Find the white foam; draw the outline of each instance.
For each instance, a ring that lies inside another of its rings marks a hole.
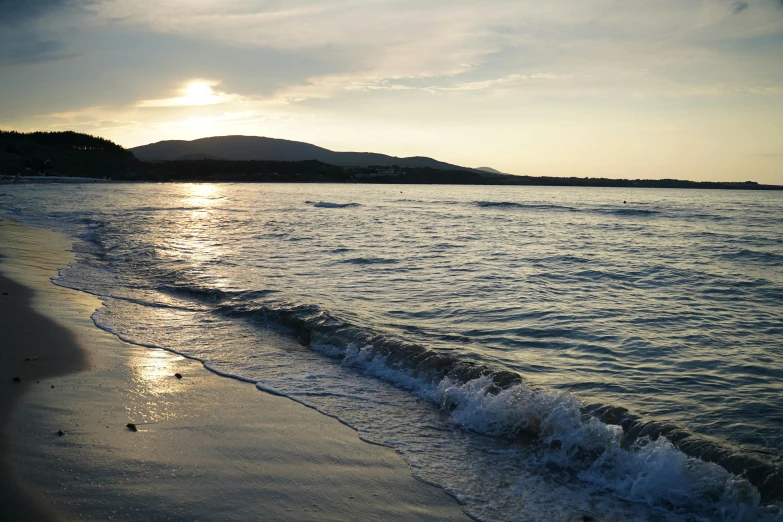
[[[611,490],[619,497],[680,513],[693,506],[698,506],[697,514],[710,520],[739,521],[757,520],[760,496],[757,490],[746,480],[733,476],[717,465],[689,457],[678,450],[664,436],[654,441],[643,441],[628,450],[613,446],[599,456],[590,468],[580,473],[578,478]]]
[[[703,520],[744,521],[757,520],[760,495],[754,486],[747,481],[731,474],[719,466],[686,456],[663,437],[655,441],[641,439],[630,448],[621,448],[623,433],[621,426],[604,424],[595,418],[581,413],[579,399],[565,392],[539,390],[520,385],[510,387],[495,394],[489,392],[493,384],[491,378],[484,377],[461,384],[452,383],[447,377],[435,386],[414,377],[408,372],[388,366],[386,357],[373,353],[371,346],[359,347],[351,344],[345,352],[343,365],[361,369],[364,373],[389,381],[437,404],[449,414],[450,421],[461,428],[496,437],[514,438],[525,432],[538,441],[538,448],[528,463],[538,467],[553,465],[576,473],[580,480],[610,490],[618,497],[676,514],[692,514]]]
[[[330,202],[320,201],[316,203],[313,203],[313,206],[319,208],[343,208],[357,206],[359,205],[356,203],[336,203]]]
[[[502,391],[496,395],[486,393],[493,382],[486,377],[455,386],[446,379],[437,387],[444,408],[452,408],[451,421],[471,431],[497,436],[512,436],[520,431],[537,434],[541,449],[537,456],[541,464],[555,464],[561,467],[576,470],[580,479],[610,490],[622,498],[679,513],[691,512],[710,520],[740,521],[756,520],[760,498],[758,491],[748,481],[732,475],[720,466],[686,456],[663,437],[653,441],[643,439],[629,449],[623,449],[620,444],[623,432],[620,426],[604,424],[592,417],[581,415],[578,399],[566,393],[530,389],[520,385]]]

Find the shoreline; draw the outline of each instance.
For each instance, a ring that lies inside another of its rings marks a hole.
[[[218,376],[199,364],[167,351],[130,345],[93,325],[89,315],[101,303],[96,297],[53,285],[48,279],[73,259],[68,239],[51,232],[20,225],[3,218],[0,222],[0,280],[8,296],[0,296],[2,324],[16,327],[15,350],[4,350],[7,372],[18,372],[23,382],[8,381],[3,394],[4,446],[3,504],[4,520],[104,519],[113,518],[231,520],[265,519],[294,520],[471,520],[442,489],[415,480],[403,459],[391,449],[362,442],[354,430],[299,403],[259,391],[253,385]],[[12,476],[21,480],[13,489],[6,487]],[[124,426],[133,421],[140,431],[133,433]]]
[[[8,275],[6,271],[18,276],[26,261],[9,257],[5,243],[11,241],[0,231],[0,329],[3,333],[3,348],[0,352],[0,366],[3,370],[3,384],[0,388],[0,416],[3,426],[7,426],[15,410],[30,390],[42,380],[77,373],[88,364],[88,354],[78,343],[73,333],[54,320],[35,309],[36,292]],[[11,437],[5,428],[0,434],[0,503],[5,507],[0,517],[4,520],[61,520],[53,511],[39,502],[38,494],[16,479],[10,456]],[[29,245],[18,243],[14,245],[20,252],[29,251]],[[62,251],[62,262],[70,262],[67,252]],[[0,218],[0,227],[6,227],[10,221]],[[49,242],[59,249],[65,245]]]
[[[61,183],[73,184],[84,183],[88,184],[101,183],[117,183],[109,179],[89,178],[78,177],[56,176],[38,176],[20,177],[18,180],[11,176],[0,175],[0,185],[13,185],[17,184],[21,185],[34,184],[54,184]]]
[[[0,297],[0,328],[4,333],[3,349],[0,353],[0,365],[3,369],[3,384],[0,396],[0,421],[5,426],[25,394],[40,380],[77,372],[86,360],[86,355],[75,342],[71,333],[47,317],[36,312],[31,306],[33,291],[0,274],[0,288],[4,294]],[[36,503],[37,495],[16,480],[9,453],[11,442],[7,430],[3,430],[0,439],[0,505],[4,506],[0,520],[60,520],[54,512]],[[26,361],[25,357],[36,357],[35,361]],[[22,382],[15,382],[15,378],[20,378]]]

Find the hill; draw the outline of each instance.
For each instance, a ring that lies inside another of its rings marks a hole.
[[[44,174],[50,176],[77,176],[97,178],[110,177],[125,177],[143,165],[126,149],[106,139],[70,131],[58,132],[41,132],[23,133],[0,130],[0,174],[13,175],[19,174],[28,175]]]
[[[0,131],[0,183],[10,183],[19,174],[31,177],[21,182],[58,180],[53,176],[103,178],[107,177],[114,180],[171,182],[178,181],[306,183],[436,184],[565,186],[730,189],[757,190],[783,190],[783,186],[763,185],[753,182],[698,182],[670,179],[659,180],[518,176],[499,173],[492,168],[470,169],[451,165],[428,158],[400,158],[370,153],[339,153],[304,143],[251,137],[226,137],[186,142],[162,142],[134,149],[144,157],[146,152],[155,157],[165,157],[164,152],[176,159],[145,162],[139,160],[128,150],[104,138],[69,131],[20,133],[11,131]],[[243,154],[258,154],[258,144],[265,145],[281,158],[276,160],[247,159]],[[217,149],[198,152],[189,148],[199,141],[220,145]],[[330,161],[312,159],[295,161],[297,154],[320,155]],[[229,159],[238,155],[244,159]],[[391,166],[378,163],[393,162]]]
[[[403,158],[376,153],[362,152],[337,152],[307,143],[273,138],[250,136],[219,136],[188,141],[178,140],[169,140],[136,147],[130,149],[137,158],[143,161],[169,161],[199,158],[210,158],[238,161],[258,160],[265,161],[302,161],[313,160],[332,165],[344,167],[395,166],[409,168],[429,168],[445,170],[474,170],[438,161],[428,157],[407,157]]]

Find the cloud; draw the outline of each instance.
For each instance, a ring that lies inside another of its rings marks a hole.
[[[469,81],[455,81],[462,75],[457,75],[445,77],[435,77],[385,78],[361,81],[346,81],[341,88],[348,91],[408,91],[417,90],[434,94],[438,93],[468,91],[480,91],[504,88],[512,88],[521,86],[523,82],[534,80],[552,80],[564,77],[551,73],[535,73],[530,75],[512,74],[502,77]],[[331,83],[340,83],[333,79]]]
[[[191,38],[260,51],[329,57],[342,68],[313,72],[291,65],[301,76],[290,75],[277,91],[304,91],[287,99],[323,98],[345,90],[402,92],[417,89],[464,91],[498,89],[505,83],[497,81],[513,74],[531,76],[544,69],[558,75],[582,78],[587,90],[599,92],[602,78],[608,91],[619,88],[618,78],[628,82],[628,91],[654,94],[654,89],[683,86],[683,92],[709,82],[716,84],[732,79],[736,69],[750,66],[738,53],[727,53],[725,43],[778,34],[783,28],[783,18],[769,16],[770,4],[748,8],[748,1],[702,0],[661,0],[659,7],[630,5],[618,0],[569,1],[498,0],[483,3],[467,0],[446,0],[375,2],[355,0],[279,0],[263,2],[247,0],[203,1],[105,0],[90,7],[96,23],[117,24],[125,30],[139,30]],[[460,77],[472,71],[457,85],[444,80],[440,85],[413,85],[399,81],[379,81],[375,79]],[[625,71],[647,68],[652,74],[631,79]]]
[[[429,88],[434,92],[459,91],[468,91],[485,90],[500,87],[509,87],[518,86],[523,82],[533,80],[550,80],[559,79],[558,75],[551,73],[536,73],[531,75],[512,74],[501,78],[468,82],[460,83],[452,86],[434,87]]]
[[[8,29],[0,40],[0,66],[7,65],[18,65],[59,61],[72,58],[77,54],[67,52],[63,43],[57,40],[41,39],[36,35],[12,29]]]
[[[95,0],[0,0],[0,65],[17,65],[58,61],[73,57],[74,53],[64,51],[66,46],[60,38],[59,31],[50,24],[53,20],[55,27],[60,21],[60,12],[85,5]]]
[[[66,111],[80,103],[83,78],[91,77],[91,104],[142,109],[150,117],[155,110],[215,105],[215,110],[243,110],[231,105],[262,101],[292,111],[352,111],[351,100],[376,100],[380,103],[427,99],[427,94],[443,94],[443,99],[486,100],[492,97],[510,102],[533,98],[642,97],[647,100],[685,96],[695,97],[779,95],[772,86],[783,85],[783,73],[773,65],[779,61],[779,40],[773,40],[783,28],[777,0],[753,3],[748,0],[661,0],[655,5],[630,5],[622,0],[553,0],[545,2],[530,0],[426,0],[367,1],[363,0],[145,0],[42,0],[31,7],[16,7],[15,20],[38,18],[35,24],[37,39],[10,38],[0,27],[0,64],[37,63],[60,60],[79,53],[85,58],[57,68],[57,94],[43,95],[44,67],[26,67],[22,75],[10,70],[3,88],[15,83],[16,99],[30,102],[7,104],[6,112],[19,114],[24,110]],[[191,91],[162,91],[184,78],[220,78],[223,84],[208,80]],[[21,0],[0,0],[1,5],[30,4]],[[207,110],[187,110],[198,116]]]
[[[76,126],[80,130],[94,133],[103,132],[108,132],[121,129],[125,129],[137,127],[141,127],[142,123],[138,121],[132,120],[104,119],[99,120],[87,120],[76,123],[71,122],[59,123],[53,123],[48,127],[53,130],[71,130]]]
[[[739,2],[735,2],[732,6],[732,10],[733,14],[738,14],[748,9],[749,5],[747,2],[741,1],[737,1]]]
[[[25,25],[37,19],[68,9],[81,9],[86,8],[102,0],[0,0],[0,26],[16,26]]]
[[[220,83],[215,81],[205,80],[191,80],[184,85],[180,90],[180,95],[173,97],[161,99],[152,99],[139,101],[136,106],[140,108],[181,107],[193,106],[214,105],[226,103],[234,101],[240,101],[241,97],[235,94],[229,94],[213,89]]]
[[[3,13],[0,17],[0,25],[15,25],[35,19],[51,11],[66,7],[70,2],[70,0],[0,0],[0,13]]]
[[[227,123],[231,123],[235,124],[240,123],[244,124],[249,123],[258,123],[265,122],[271,119],[276,119],[275,117],[261,112],[257,110],[247,110],[249,111],[231,112],[211,116],[191,117],[180,120],[159,122],[153,126],[164,129],[185,128],[194,128],[199,129],[208,128]]]

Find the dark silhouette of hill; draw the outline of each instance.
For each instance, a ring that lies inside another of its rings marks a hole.
[[[70,131],[21,133],[0,130],[0,175],[8,176],[1,182],[10,182],[16,174],[76,177],[109,178],[114,180],[171,182],[176,181],[304,183],[429,184],[565,186],[706,189],[783,190],[783,185],[761,185],[755,182],[698,182],[670,179],[657,180],[528,176],[504,174],[488,167],[470,169],[451,165],[428,158],[402,158],[370,153],[339,153],[304,143],[264,138],[233,136],[200,140],[162,142],[134,149],[143,157],[175,158],[144,162],[138,159],[128,150],[106,139]],[[258,152],[259,143],[267,146],[267,152],[277,154],[279,159],[269,160],[247,159]],[[191,151],[192,144],[205,141],[222,145],[214,150]],[[299,154],[314,155],[328,159],[291,160]],[[244,159],[225,159],[238,156]]]
[[[315,160],[332,165],[364,167],[373,166],[393,166],[415,168],[429,168],[447,170],[474,170],[438,161],[428,157],[409,157],[403,158],[376,153],[360,152],[337,152],[307,143],[263,137],[249,136],[219,136],[188,141],[178,140],[163,141],[130,149],[137,158],[143,161],[169,161],[196,158],[212,159],[217,158],[228,160],[297,161]]]
[[[479,167],[474,170],[476,170],[486,172],[494,174],[503,174],[503,173],[497,170],[490,167]]]
[[[185,160],[208,160],[227,161],[231,161],[226,158],[219,157],[206,154],[201,154],[198,153],[194,154],[188,154],[175,159],[176,161]]]
[[[106,139],[72,131],[56,132],[38,132],[24,133],[0,130],[0,174],[14,175],[18,174],[29,175],[38,174],[100,178],[107,177],[124,177],[144,166],[127,149]]]

